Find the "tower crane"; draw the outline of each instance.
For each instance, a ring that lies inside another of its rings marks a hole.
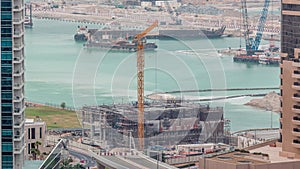
[[[265,0],[264,2],[264,6],[262,11],[261,14],[257,28],[257,30],[254,40],[252,37],[251,39],[249,34],[250,34],[248,22],[248,16],[246,0],[241,0],[241,5],[243,20],[244,33],[245,43],[246,47],[247,55],[253,55],[255,51],[257,51],[260,44],[264,29],[265,24],[266,22],[270,0]]]
[[[157,26],[158,26],[158,22],[157,19],[154,23],[142,32],[134,36],[133,40],[131,41],[137,45],[137,87],[138,107],[138,132],[139,144],[139,148],[140,150],[144,149],[144,61],[144,44],[145,42],[144,37],[153,29]]]

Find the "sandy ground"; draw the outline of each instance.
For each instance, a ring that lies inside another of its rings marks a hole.
[[[274,91],[267,94],[267,95],[260,99],[253,99],[249,102],[244,105],[249,105],[255,107],[267,110],[275,112],[279,112],[280,110],[280,96]]]

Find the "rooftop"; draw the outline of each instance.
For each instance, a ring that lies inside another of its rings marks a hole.
[[[280,156],[279,153],[283,149],[280,147],[273,147],[269,145],[265,145],[258,148],[253,149],[249,151],[251,153],[240,151],[235,151],[228,153],[217,155],[210,158],[208,159],[216,161],[221,161],[227,163],[232,163],[237,164],[235,163],[246,164],[261,164],[274,163],[289,162],[293,162],[300,161],[300,159],[293,159],[285,157]]]
[[[300,159],[293,159],[285,157],[280,156],[279,153],[281,150],[282,152],[282,147],[274,147],[268,146],[265,146],[261,147],[251,150],[250,153],[259,152],[263,152],[261,153],[268,154],[269,156],[269,160],[271,163],[282,162],[296,161],[300,161]]]
[[[46,123],[40,119],[27,119],[26,117],[25,122],[25,124],[26,126],[31,125],[43,125]]]

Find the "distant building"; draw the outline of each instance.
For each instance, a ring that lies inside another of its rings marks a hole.
[[[28,158],[32,156],[31,153],[31,149],[33,148],[37,148],[37,147],[35,144],[37,141],[41,143],[41,145],[39,145],[38,148],[41,154],[44,152],[47,152],[45,151],[46,141],[46,124],[44,121],[31,119],[26,119],[25,124],[25,136],[26,150],[25,155],[27,160]]]
[[[0,167],[2,169],[22,169],[24,162],[24,151],[25,147],[24,140],[24,123],[25,119],[24,112],[25,108],[24,93],[24,12],[24,0],[1,0],[0,10],[1,16],[1,36],[1,89],[1,138],[0,142],[1,146]]]
[[[282,149],[281,156],[287,156],[291,158],[300,158],[300,57],[300,16],[300,4],[298,0],[282,0],[281,35],[281,59],[280,69],[281,75],[280,74],[281,87],[280,85],[281,93],[281,102],[280,125],[280,137],[279,142],[282,143]]]

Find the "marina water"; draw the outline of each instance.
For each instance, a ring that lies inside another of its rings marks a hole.
[[[81,43],[74,42],[73,36],[78,25],[86,25],[90,28],[100,28],[99,25],[86,24],[53,20],[34,19],[34,29],[26,29],[25,45],[26,53],[26,100],[35,102],[59,104],[66,101],[67,106],[78,107],[85,105],[120,103],[128,103],[136,101],[136,53],[109,51],[93,49],[84,49]],[[145,95],[155,92],[181,90],[220,88],[241,88],[274,87],[279,87],[279,67],[262,65],[234,63],[231,56],[219,55],[217,51],[230,47],[238,48],[240,44],[240,38],[220,38],[222,39],[174,40],[148,40],[158,45],[158,51],[145,52]],[[235,131],[244,129],[255,128],[271,127],[271,118],[273,127],[279,127],[279,114],[242,105],[252,98],[246,97],[240,97],[233,99],[204,103],[207,104],[224,106],[226,118],[231,120],[231,130]],[[250,93],[266,93],[270,91],[237,91],[231,92],[186,93],[181,96],[187,99],[216,97]],[[262,44],[268,44],[264,40]]]

